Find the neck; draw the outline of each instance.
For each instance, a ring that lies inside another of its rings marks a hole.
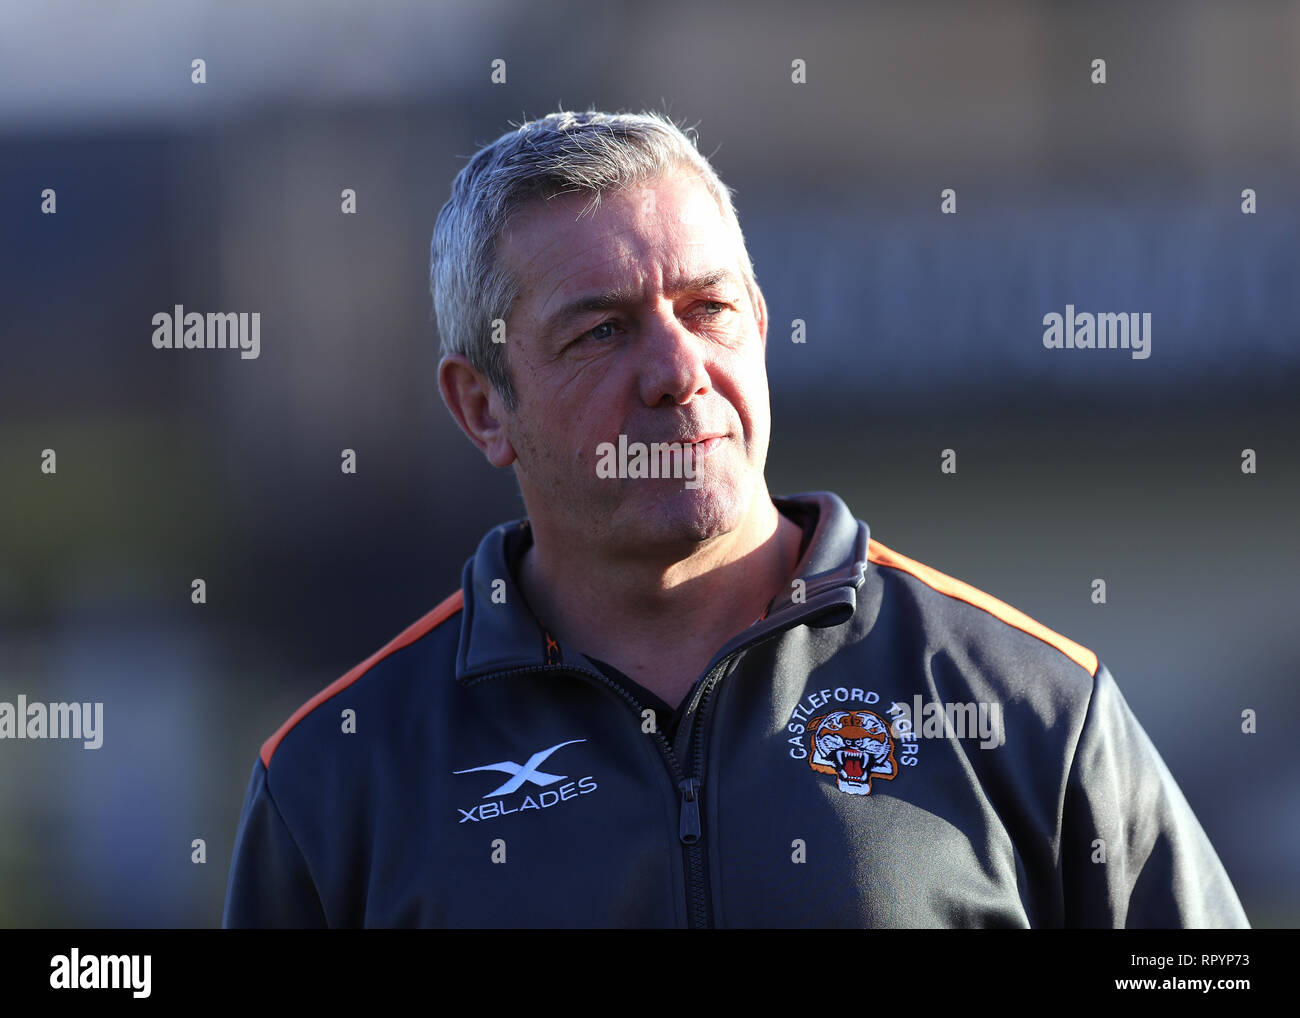
[[[762,616],[771,600],[787,588],[796,571],[802,535],[799,527],[779,513],[763,485],[739,528],[682,556],[674,554],[635,557],[591,545],[585,534],[572,537],[533,526],[534,541],[520,562],[519,583],[531,607],[552,635],[570,648],[612,664],[674,705],[719,648]]]

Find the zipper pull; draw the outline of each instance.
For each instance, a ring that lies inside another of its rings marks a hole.
[[[680,782],[678,787],[681,793],[682,803],[679,831],[680,840],[686,844],[694,844],[701,838],[701,831],[698,801],[699,780],[690,778]]]

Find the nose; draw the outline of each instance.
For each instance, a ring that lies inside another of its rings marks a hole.
[[[644,330],[639,369],[641,397],[647,406],[684,405],[696,396],[707,394],[712,389],[705,354],[707,341],[695,335],[678,320],[674,311],[670,308],[665,312],[655,315]]]

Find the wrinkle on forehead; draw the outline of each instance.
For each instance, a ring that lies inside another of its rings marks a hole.
[[[540,321],[560,288],[581,275],[592,275],[592,288],[634,286],[634,281],[621,274],[607,276],[601,271],[620,259],[634,266],[635,283],[642,284],[638,270],[643,263],[657,268],[661,261],[671,271],[681,271],[677,256],[681,250],[724,246],[734,235],[711,193],[696,177],[681,177],[616,192],[590,219],[567,219],[565,214],[579,203],[576,196],[561,196],[564,206],[549,206],[538,199],[522,208],[511,221],[502,250],[504,263],[519,289],[521,304],[535,304],[539,293],[546,291],[534,316]],[[533,278],[537,265],[577,241],[578,249],[548,264],[538,278]],[[677,218],[689,221],[675,222],[662,216],[665,204],[671,206]],[[539,245],[517,264],[519,245],[528,246]],[[639,196],[654,191],[654,201]],[[583,263],[597,252],[598,261]],[[662,249],[669,258],[658,255]],[[577,261],[578,267],[566,272]]]

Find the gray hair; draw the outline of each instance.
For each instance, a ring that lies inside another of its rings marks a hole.
[[[757,285],[733,204],[733,193],[696,148],[693,127],[684,132],[668,118],[655,112],[609,114],[590,110],[586,112],[561,111],[524,123],[475,153],[454,179],[451,196],[438,213],[431,244],[430,284],[442,354],[460,353],[492,383],[510,412],[517,408],[517,397],[507,369],[504,343],[492,343],[492,321],[507,319],[520,291],[516,281],[497,263],[497,244],[510,217],[529,201],[575,191],[592,195],[588,210],[598,207],[602,193],[649,181],[678,168],[697,171],[740,240],[742,273],[754,304]]]

